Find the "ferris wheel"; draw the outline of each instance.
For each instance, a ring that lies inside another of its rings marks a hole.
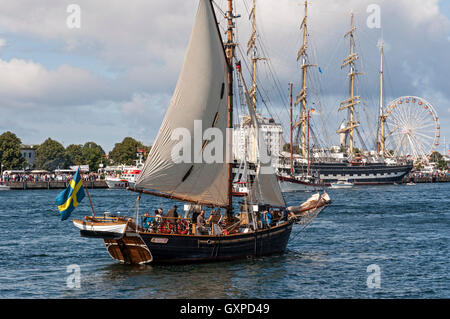
[[[425,100],[419,97],[409,96],[405,96],[396,99],[388,104],[384,115],[386,131],[385,137],[386,149],[393,150],[395,155],[400,156],[409,156],[416,160],[418,159],[427,160],[427,156],[439,145],[440,130],[440,126],[437,114],[431,104]]]

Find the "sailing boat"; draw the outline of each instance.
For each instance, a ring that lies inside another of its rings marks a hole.
[[[254,181],[251,186],[252,201],[245,200],[240,206],[239,213],[234,215],[232,189],[232,160],[211,161],[201,160],[208,155],[226,154],[230,158],[231,138],[227,139],[227,143],[219,143],[210,136],[199,142],[196,138],[201,124],[207,128],[206,132],[214,132],[218,135],[231,132],[233,125],[233,58],[234,54],[233,31],[233,1],[229,0],[226,17],[228,21],[227,43],[223,44],[211,0],[200,0],[192,33],[184,64],[171,102],[144,167],[132,190],[138,193],[134,217],[112,216],[87,216],[82,220],[73,220],[75,226],[80,229],[81,236],[104,239],[106,249],[112,258],[126,264],[169,263],[227,260],[284,253],[296,218],[287,214],[285,202],[271,164],[259,163]],[[215,213],[225,208],[225,215],[212,222],[210,229],[196,224],[200,219],[163,217],[156,215],[150,224],[144,224],[139,216],[139,201],[144,194],[185,202],[186,217],[207,207],[214,208]],[[259,148],[264,150],[264,140],[260,140]],[[193,155],[194,161],[182,160]],[[180,132],[179,139],[172,137]],[[253,111],[251,119],[257,119]],[[258,124],[254,120],[256,132]]]
[[[317,156],[314,162],[308,161],[308,166],[305,170],[304,165],[293,162],[291,153],[291,162],[290,173],[288,167],[283,167],[279,170],[281,183],[295,172],[300,172],[299,176],[307,176],[309,172],[313,172],[323,185],[330,186],[342,179],[346,180],[351,179],[354,185],[375,185],[401,183],[402,179],[412,170],[413,164],[407,159],[397,158],[388,160],[385,148],[385,128],[386,114],[383,114],[383,46],[381,46],[380,87],[380,99],[379,134],[377,146],[377,155],[369,151],[359,132],[360,123],[357,117],[357,107],[361,102],[361,98],[357,93],[356,79],[359,74],[356,63],[359,58],[355,43],[356,27],[354,21],[354,13],[350,17],[350,30],[343,36],[349,39],[350,51],[341,64],[341,69],[348,68],[349,90],[349,97],[340,103],[337,111],[348,113],[336,132],[339,136],[340,144],[337,150],[333,147],[333,151],[340,153],[341,157],[335,156]],[[301,120],[293,125],[302,128],[301,152],[303,157],[309,158],[308,151],[310,147],[305,147],[308,140],[303,128],[309,128],[309,116],[303,107],[306,103],[306,86],[304,85],[297,99],[297,103],[301,103],[302,111]],[[302,23],[304,30],[304,41],[298,55],[299,59],[303,57],[302,72],[306,75],[306,70],[311,65],[306,63],[307,44],[306,40],[307,14],[305,2],[305,18]],[[356,138],[359,138],[363,153],[358,152],[355,146]],[[283,190],[294,183],[286,183],[281,185]]]
[[[297,123],[293,123],[293,98],[293,83],[290,83],[290,168],[288,171],[281,169],[278,170],[278,177],[281,188],[283,192],[308,191],[316,191],[325,186],[320,183],[319,178],[311,174],[310,165],[310,147],[309,143],[310,139],[310,121],[311,113],[315,110],[307,108],[307,72],[308,68],[317,65],[308,64],[307,45],[307,34],[308,2],[305,0],[305,15],[301,25],[303,32],[303,43],[298,53],[297,60],[302,62],[301,68],[302,70],[302,88],[298,96],[295,104],[300,106],[301,112],[300,119]],[[301,141],[300,145],[301,157],[307,160],[307,171],[297,174],[294,167],[294,155],[293,130],[299,127],[301,134]]]

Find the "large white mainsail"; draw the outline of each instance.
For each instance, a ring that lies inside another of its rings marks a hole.
[[[171,196],[175,198],[198,203],[207,203],[219,206],[228,206],[228,195],[225,190],[228,182],[228,175],[226,159],[226,149],[227,107],[228,86],[226,81],[228,66],[223,46],[212,5],[209,0],[200,0],[199,6],[184,63],[173,97],[156,139],[141,174],[136,183],[136,188],[154,190]],[[221,160],[213,163],[207,163],[203,160],[199,161],[194,159],[202,158],[203,151],[207,145],[203,138],[199,141],[194,131],[198,132],[199,122],[203,131],[213,127],[222,131],[222,147],[214,151],[223,154]],[[190,161],[180,162],[172,156],[173,151],[180,143],[179,137],[171,136],[175,131],[180,129],[190,133],[190,139],[184,140],[185,149],[191,156]]]

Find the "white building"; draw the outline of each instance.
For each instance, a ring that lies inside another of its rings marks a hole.
[[[30,169],[33,167],[35,160],[35,154],[37,146],[31,145],[21,145],[20,150],[22,157],[26,159],[27,163],[26,169]]]
[[[250,127],[250,117],[244,117],[240,120],[242,124],[235,124],[233,132],[233,152],[234,158],[238,161],[244,160],[247,151],[247,161],[252,162],[256,162],[257,154],[256,144],[252,130]],[[280,155],[284,143],[283,138],[283,129],[281,125],[277,123],[272,119],[265,118],[258,115],[257,117],[259,124],[261,137],[263,136],[267,146],[267,155],[277,157]]]

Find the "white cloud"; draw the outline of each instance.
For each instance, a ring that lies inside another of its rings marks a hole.
[[[0,38],[0,52],[7,44],[6,40],[2,38]]]
[[[62,65],[54,70],[48,70],[40,64],[32,61],[27,61],[19,59],[12,59],[9,61],[0,60],[0,94],[3,104],[9,103],[16,106],[25,107],[36,107],[43,104],[50,105],[74,105],[92,102],[96,100],[101,93],[107,90],[106,84],[101,80],[88,71],[67,65]]]
[[[0,97],[3,107],[31,107],[43,109],[66,106],[100,108],[105,118],[109,117],[108,108],[114,108],[114,121],[123,116],[129,121],[132,114],[143,114],[144,110],[159,111],[151,125],[157,130],[169,98],[175,85],[183,60],[197,6],[197,1],[137,0],[127,1],[113,0],[78,0],[81,10],[81,29],[68,29],[66,23],[68,1],[46,0],[36,2],[0,0],[0,29],[8,36],[8,46],[0,44],[2,52],[10,49],[16,35],[26,35],[43,44],[39,51],[45,51],[49,39],[61,43],[61,55],[67,54],[67,62],[52,69],[41,60],[42,52],[31,60],[21,59],[0,60]],[[440,13],[438,0],[376,0],[381,9],[382,33],[387,44],[386,55],[386,91],[389,96],[418,95],[430,100],[429,94],[440,94],[439,102],[432,104],[445,115],[450,99],[450,85],[448,81],[450,49],[448,45],[450,21]],[[377,45],[381,30],[366,28],[367,8],[374,0],[311,0],[309,4],[310,62],[319,64],[325,73],[314,75],[314,82],[309,87],[326,102],[328,112],[335,114],[336,104],[347,91],[347,70],[340,70],[340,64],[348,53],[348,44],[342,36],[349,30],[349,12],[355,12],[362,76],[359,85],[362,94],[368,99],[376,97],[378,93],[378,65],[379,61]],[[293,80],[299,86],[300,69],[295,56],[301,44],[302,33],[299,28],[304,12],[303,1],[281,0],[277,1],[257,0],[258,28],[282,88]],[[104,78],[88,67],[70,66],[70,55],[90,57],[101,61],[117,75],[113,80]],[[237,11],[242,17],[236,21],[240,49],[245,52],[249,33],[248,13],[243,1],[236,1]],[[261,81],[267,82],[272,80],[261,67]],[[131,132],[144,123],[128,122]],[[269,92],[279,104],[278,92],[272,88]],[[218,22],[224,22],[223,16],[218,12]],[[216,0],[219,5],[227,4],[222,0]],[[55,130],[55,136],[63,133]],[[87,117],[86,122],[95,120]],[[320,87],[313,87],[320,81]],[[247,7],[252,3],[246,0]]]
[[[129,114],[136,114],[134,115],[139,116],[144,113],[145,113],[147,107],[149,103],[149,98],[151,98],[147,95],[139,94],[136,93],[132,95],[132,100],[124,103],[122,105],[122,109],[124,113]]]

